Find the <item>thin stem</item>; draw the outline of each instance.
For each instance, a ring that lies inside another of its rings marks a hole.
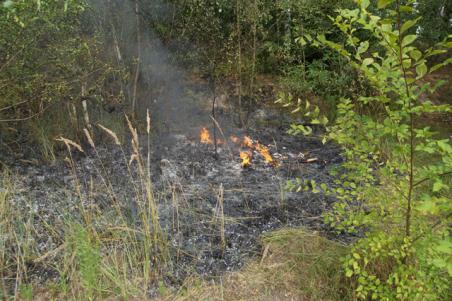
[[[134,119],[136,111],[137,89],[140,70],[141,52],[141,40],[140,21],[140,17],[139,13],[140,11],[139,6],[139,2],[140,1],[136,0],[135,3],[136,24],[137,44],[137,59],[135,73],[133,89],[132,108],[132,116]]]
[[[213,77],[211,81],[213,97],[212,104],[212,114],[213,120],[215,120],[216,116],[216,76],[215,63],[213,63],[212,77]],[[217,133],[215,125],[215,123],[214,121],[213,127],[214,148],[215,150],[215,158],[218,159],[218,148],[217,137]]]
[[[240,126],[244,126],[244,123],[242,113],[242,66],[241,55],[242,57],[241,51],[242,53],[241,44],[241,24],[240,19],[241,13],[240,0],[236,0],[236,19],[237,43],[237,88],[239,108],[239,114]]]
[[[399,49],[399,53],[400,66],[403,74],[403,78],[405,86],[406,92],[405,90],[408,103],[410,131],[410,147],[409,170],[409,179],[408,196],[405,220],[405,233],[406,237],[409,237],[411,233],[412,205],[413,192],[414,184],[414,116],[412,112],[412,103],[408,84],[407,79],[406,71],[403,62],[403,54],[402,35],[401,28],[402,24],[400,10],[400,0],[396,0],[397,12],[397,23],[399,34],[398,39]]]
[[[414,187],[419,185],[429,180],[431,180],[431,178],[425,178],[421,180],[420,180],[413,184]],[[450,172],[446,172],[438,174],[435,176],[441,177],[451,174],[452,174],[452,171],[448,171]]]

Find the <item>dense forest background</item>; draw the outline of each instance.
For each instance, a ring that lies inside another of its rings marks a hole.
[[[340,146],[345,163],[331,171],[334,181],[331,185],[301,178],[289,179],[286,191],[320,193],[338,198],[333,208],[322,215],[326,224],[338,234],[348,233],[354,238],[347,246],[329,245],[321,238],[302,235],[281,243],[285,249],[310,248],[301,242],[312,238],[317,249],[328,256],[331,247],[337,252],[331,255],[340,259],[332,281],[325,270],[314,270],[320,282],[334,286],[335,294],[319,299],[313,293],[310,300],[350,299],[373,300],[449,300],[451,293],[452,257],[450,188],[452,184],[451,138],[451,62],[452,4],[446,0],[155,0],[2,0],[0,6],[0,161],[4,179],[0,194],[0,255],[1,299],[33,299],[33,284],[27,282],[27,268],[32,260],[45,261],[49,255],[36,253],[26,242],[32,230],[18,227],[25,220],[14,217],[15,209],[8,203],[12,192],[10,164],[53,164],[64,159],[73,161],[72,152],[87,145],[94,147],[93,136],[119,145],[131,140],[140,179],[138,186],[149,201],[153,193],[151,176],[146,172],[151,155],[140,161],[139,132],[163,131],[167,119],[181,120],[189,104],[181,104],[177,113],[173,112],[174,103],[159,104],[152,97],[157,94],[173,100],[181,95],[180,77],[189,78],[204,85],[213,96],[215,118],[215,99],[227,91],[236,114],[233,127],[247,130],[253,109],[262,106],[277,107],[292,120],[287,135],[299,135]],[[100,259],[104,247],[108,245],[88,217],[82,226],[71,223],[61,245],[72,249],[63,256],[67,265],[57,270],[67,278],[52,293],[55,298],[88,298],[93,300],[117,294],[127,299],[137,295],[147,299],[148,289],[139,290],[140,285],[154,287],[160,297],[172,296],[160,278],[169,257],[153,203],[149,202],[140,225],[123,222],[138,232],[144,227],[147,232],[141,237],[133,237],[134,247],[127,250],[121,271],[131,270],[138,264],[140,272],[121,273],[103,266]],[[195,282],[186,286],[197,289],[194,300],[206,292],[206,286]],[[296,265],[309,259],[292,258],[293,254],[280,254]],[[72,270],[67,266],[75,262],[77,267]],[[267,238],[269,244],[282,242]],[[218,286],[208,288],[217,294]],[[123,280],[131,275],[136,276],[134,280]]]

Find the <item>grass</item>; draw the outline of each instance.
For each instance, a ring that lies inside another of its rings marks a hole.
[[[67,188],[78,201],[76,213],[63,211],[61,224],[55,225],[46,222],[46,217],[36,213],[25,211],[13,202],[16,194],[15,177],[8,171],[3,171],[0,190],[0,300],[149,300],[149,288],[157,288],[159,300],[342,300],[347,293],[341,271],[340,257],[347,252],[347,247],[339,243],[330,241],[317,234],[300,229],[286,229],[262,236],[263,254],[240,271],[229,273],[212,281],[199,279],[196,275],[187,279],[183,286],[177,290],[166,287],[162,279],[167,265],[171,260],[166,236],[160,225],[156,199],[149,173],[150,155],[143,156],[137,131],[130,121],[126,121],[132,143],[132,156],[127,158],[123,146],[121,136],[107,126],[99,124],[91,126],[96,129],[96,136],[110,139],[121,151],[128,170],[126,177],[135,201],[136,212],[131,216],[126,206],[127,200],[121,200],[111,181],[111,175],[98,151],[92,129],[82,129],[80,133],[86,142],[83,147],[75,141],[64,138],[58,139],[62,146],[67,148],[67,162],[74,178],[72,186]],[[88,147],[92,149],[96,162],[96,174],[101,178],[101,185],[85,184],[77,171],[77,163],[72,157],[73,152],[86,152]],[[223,249],[226,244],[224,233],[226,218],[223,211],[223,190],[220,186],[216,209],[212,217],[212,228],[219,232]],[[53,250],[39,251],[37,239],[38,228],[45,228],[46,233],[57,245]],[[56,271],[59,277],[44,284],[35,282],[31,275],[37,271]],[[99,193],[109,198],[109,208],[101,210],[90,200],[90,196]],[[52,158],[55,141],[50,141],[47,155]],[[149,117],[146,129],[148,135],[147,150],[150,143]],[[179,200],[173,195],[172,203],[178,204]],[[179,228],[179,220],[174,220],[174,227]],[[44,132],[43,139],[51,140]]]
[[[145,214],[152,211],[151,206],[143,204],[139,208],[139,216],[143,217],[142,223],[136,225],[128,223],[125,215],[114,216],[114,220],[107,214],[92,211],[87,207],[80,207],[81,219],[64,219],[60,247],[45,254],[40,254],[33,245],[27,245],[27,241],[32,241],[33,223],[27,222],[31,219],[14,208],[8,201],[13,194],[14,187],[12,177],[5,173],[0,197],[1,215],[0,268],[2,283],[3,299],[28,300],[149,300],[148,287],[157,285],[160,297],[156,300],[343,300],[347,292],[341,270],[340,257],[346,253],[348,248],[340,243],[331,241],[317,234],[301,229],[285,229],[262,236],[263,253],[261,258],[257,258],[240,271],[229,273],[213,281],[203,280],[194,276],[186,280],[183,286],[176,292],[165,286],[157,269],[157,265],[163,267],[168,255],[161,241],[155,241],[155,229],[150,229],[142,224],[152,225],[152,217]],[[30,263],[51,267],[58,271],[60,277],[58,282],[49,282],[43,287],[38,287],[26,277]],[[12,285],[10,280],[7,284],[4,279],[15,279],[16,283]],[[20,228],[19,224],[25,222],[25,226]],[[218,205],[221,206],[221,193]],[[223,218],[219,214],[220,224]],[[55,228],[51,231],[60,231]]]
[[[201,280],[195,277],[188,279],[182,288],[175,294],[169,294],[161,298],[160,301],[175,300],[179,301],[196,300],[296,300],[350,300],[349,291],[343,277],[340,258],[347,253],[348,247],[303,229],[284,229],[262,236],[263,250],[262,257],[250,263],[240,271],[230,273],[211,282]]]
[[[110,296],[120,296],[124,299],[135,297],[145,298],[149,290],[161,277],[161,272],[169,258],[166,238],[160,226],[154,193],[147,166],[149,161],[142,156],[136,128],[127,120],[132,139],[133,154],[130,160],[126,157],[120,140],[114,132],[99,124],[99,131],[103,131],[122,151],[129,171],[128,179],[136,204],[136,212],[133,219],[128,215],[125,200],[121,201],[110,180],[111,176],[98,152],[90,130],[83,129],[88,146],[93,149],[99,168],[95,171],[101,179],[101,187],[83,182],[77,170],[76,161],[72,159],[73,152],[85,152],[81,145],[64,137],[59,139],[68,151],[66,161],[71,169],[74,180],[72,187],[68,187],[78,201],[76,214],[68,211],[62,213],[63,219],[60,225],[47,224],[45,216],[22,210],[19,204],[14,203],[15,192],[14,177],[9,171],[3,171],[0,192],[0,300],[18,299],[49,300],[93,300],[104,299]],[[32,269],[57,271],[59,280],[55,283],[51,281],[42,287],[38,287],[29,276]],[[37,239],[38,228],[45,228],[45,234],[55,242],[58,247],[45,253],[39,251]],[[105,210],[101,210],[90,201],[90,196],[99,191],[109,199],[109,207]],[[148,137],[150,133],[148,125]]]

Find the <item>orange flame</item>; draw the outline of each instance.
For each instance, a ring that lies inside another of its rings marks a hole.
[[[245,146],[250,148],[254,148],[253,141],[252,139],[247,136],[246,135],[243,139],[242,147],[243,146]]]
[[[268,148],[265,146],[264,146],[257,142],[255,142],[250,138],[247,136],[245,136],[243,140],[242,146],[254,149],[260,153],[264,158],[266,163],[273,164],[274,164],[274,161],[270,153]]]
[[[273,159],[269,152],[268,148],[258,143],[257,142],[256,147],[255,145],[256,149],[264,158],[266,162],[267,163],[271,164],[273,163]]]
[[[211,138],[210,139],[210,134],[208,130],[205,127],[201,129],[200,136],[200,142],[204,144],[212,144],[213,142]]]
[[[243,168],[249,167],[251,164],[251,156],[249,152],[240,152],[240,157],[242,161],[242,163],[241,163]]]

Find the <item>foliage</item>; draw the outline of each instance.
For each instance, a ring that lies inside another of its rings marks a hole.
[[[293,1],[289,0],[278,1],[260,0],[247,1],[241,0],[234,1],[188,0],[172,0],[164,5],[160,2],[148,3],[145,9],[148,13],[145,18],[163,39],[168,42],[169,46],[178,45],[174,51],[183,50],[182,59],[198,66],[200,61],[206,64],[211,60],[214,54],[217,58],[217,63],[223,65],[227,75],[237,73],[238,47],[244,63],[242,72],[245,81],[252,81],[253,72],[264,72],[280,74],[293,64],[322,58],[322,53],[313,47],[296,43],[295,38],[305,33],[314,34],[328,34],[334,36],[338,32],[329,21],[328,16],[333,15],[336,8],[349,4],[350,0],[336,0],[332,1],[324,0]],[[161,11],[168,11],[168,7],[174,10],[172,15]],[[187,54],[187,49],[191,49],[193,53]]]
[[[365,232],[364,236],[355,244],[351,253],[344,261],[346,276],[354,279],[356,296],[361,299],[396,300],[427,300],[446,299],[451,290],[447,285],[452,275],[452,250],[449,230],[447,224],[451,222],[450,184],[447,180],[452,171],[452,149],[449,139],[441,139],[428,127],[418,127],[417,119],[423,115],[438,112],[451,112],[452,106],[436,104],[425,98],[425,93],[435,91],[442,83],[430,83],[423,81],[425,76],[450,63],[450,59],[428,68],[427,59],[445,53],[452,43],[446,40],[424,51],[416,47],[416,35],[410,34],[409,29],[416,26],[418,19],[402,19],[402,12],[414,12],[415,1],[379,0],[378,5],[380,10],[378,15],[370,12],[369,1],[361,0],[356,9],[341,9],[333,22],[347,38],[345,46],[329,40],[323,35],[303,37],[315,46],[332,48],[345,57],[373,87],[375,92],[362,95],[355,99],[342,98],[337,107],[337,119],[334,124],[328,127],[324,140],[332,140],[342,146],[345,163],[331,172],[337,177],[334,188],[323,184],[318,186],[307,179],[288,184],[291,189],[311,189],[333,195],[338,199],[332,211],[326,214],[326,221],[339,231],[359,234]],[[312,118],[312,110],[308,104],[298,103],[285,99],[285,105],[296,105],[294,111],[303,113],[306,118]],[[369,40],[361,39],[364,30],[380,43],[381,51],[371,51]],[[292,132],[308,134],[312,132],[309,127],[293,125]],[[368,114],[358,109],[367,106],[379,107],[378,111]],[[318,125],[318,108],[313,116]]]
[[[38,121],[42,116],[65,112],[66,116],[59,121],[68,121],[67,115],[74,111],[81,111],[81,101],[91,99],[97,102],[107,102],[109,92],[105,85],[114,78],[116,72],[102,54],[103,50],[95,33],[84,31],[87,26],[81,23],[87,8],[86,2],[71,0],[21,1],[4,1],[0,7],[0,29],[2,33],[0,40],[0,124],[2,132],[7,130],[12,125],[17,128],[23,127],[31,133],[26,137],[28,141],[41,141],[41,135],[35,136],[33,132],[41,132]],[[19,138],[14,135],[10,140]],[[56,138],[52,136],[44,141]],[[48,153],[49,149],[42,152]]]
[[[94,298],[99,288],[100,268],[101,260],[99,247],[96,243],[95,239],[91,238],[89,232],[82,225],[73,223],[75,224],[70,224],[66,240],[67,244],[72,256],[74,256],[75,262],[78,268],[79,274],[78,276],[84,289],[85,289],[87,296],[90,300]]]
[[[288,68],[280,78],[281,90],[292,95],[297,98],[303,98],[311,96],[321,98],[316,102],[320,107],[323,112],[328,112],[328,118],[334,119],[335,115],[336,99],[340,97],[352,97],[357,94],[359,89],[365,89],[354,69],[339,55],[332,51],[326,50],[322,58],[314,60],[305,66],[303,65],[296,65]]]
[[[450,1],[438,0],[424,0],[422,1],[418,1],[418,5],[416,6],[417,14],[422,17],[418,23],[419,33],[419,39],[428,45],[442,41],[451,32],[452,26],[452,5]]]

